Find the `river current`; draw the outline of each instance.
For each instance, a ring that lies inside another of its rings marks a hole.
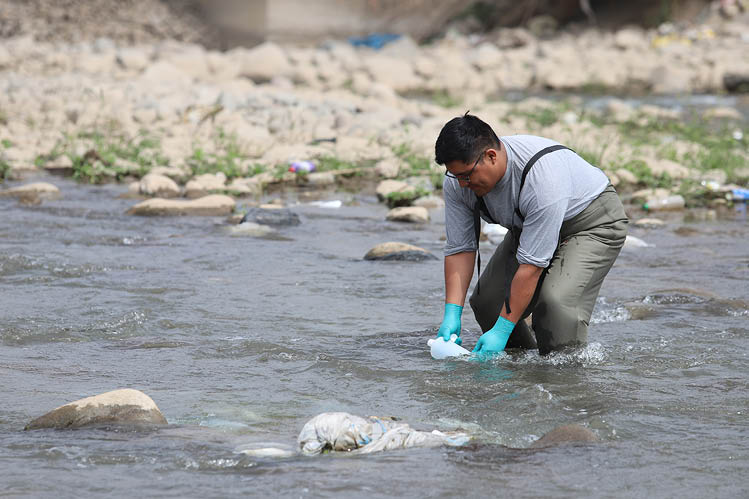
[[[749,226],[744,212],[716,221],[691,222],[673,214],[662,229],[631,228],[629,232],[650,246],[624,250],[603,285],[589,331],[589,345],[577,351],[543,357],[529,351],[486,363],[432,360],[426,345],[442,319],[442,214],[434,212],[431,224],[419,226],[384,221],[387,209],[370,194],[324,193],[322,198],[344,200],[340,209],[311,206],[295,193],[281,194],[302,222],[262,237],[236,234],[222,217],[133,217],[124,213],[136,201],[122,198],[125,186],[82,186],[62,178],[46,178],[60,187],[63,198],[31,207],[0,197],[0,497],[225,497],[235,495],[298,497],[492,497],[746,497],[749,493],[748,413],[749,409]],[[413,449],[358,456],[251,458],[237,451],[245,446],[262,445],[294,449],[297,434],[307,420],[324,411],[345,411],[360,415],[396,416],[419,429],[465,429],[475,440],[464,448]],[[28,421],[64,403],[119,388],[137,388],[153,398],[171,425],[156,429],[106,428],[22,431]],[[524,448],[548,430],[565,423],[580,423],[596,432],[602,443],[531,451]],[[369,262],[361,259],[374,244],[399,240],[424,247],[440,258],[425,262]],[[480,332],[469,310],[463,320],[464,345],[472,349]],[[487,241],[480,250],[487,262],[494,248]]]

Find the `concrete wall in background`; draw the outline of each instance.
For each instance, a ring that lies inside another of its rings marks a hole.
[[[246,0],[202,0],[202,7],[209,20],[225,33],[227,46],[270,40],[312,42],[329,37],[344,37],[370,34],[376,32],[407,34],[417,39],[422,39],[440,30],[448,19],[465,9],[471,3],[464,0]]]

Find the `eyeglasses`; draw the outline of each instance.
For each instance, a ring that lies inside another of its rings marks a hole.
[[[453,174],[448,171],[445,172],[445,176],[456,179],[463,182],[470,183],[470,177],[473,172],[481,159],[482,159],[486,151],[483,151],[479,156],[475,162],[471,170],[466,173],[462,174]]]

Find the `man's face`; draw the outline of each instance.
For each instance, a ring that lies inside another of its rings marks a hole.
[[[492,169],[497,152],[493,149],[489,149],[482,152],[480,156],[471,165],[457,160],[446,164],[447,171],[446,175],[457,179],[461,187],[467,187],[473,191],[478,196],[482,196],[489,192],[496,185],[496,180],[493,180]]]

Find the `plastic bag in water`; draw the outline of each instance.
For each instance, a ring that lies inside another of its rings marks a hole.
[[[425,432],[414,430],[407,424],[382,418],[372,417],[365,418],[342,412],[322,413],[306,423],[298,437],[298,444],[303,454],[316,455],[326,451],[343,451],[361,454],[404,448],[417,447],[460,446],[465,444],[471,439],[467,434],[459,432],[450,432],[444,433],[439,431]]]

